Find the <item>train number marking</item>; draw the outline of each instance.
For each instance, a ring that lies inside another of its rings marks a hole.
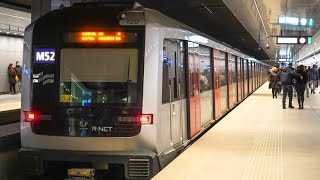
[[[139,20],[135,19],[128,19],[127,22],[128,25],[138,25],[139,24]]]
[[[71,95],[67,94],[64,94],[60,96],[60,102],[72,102],[72,98]]]

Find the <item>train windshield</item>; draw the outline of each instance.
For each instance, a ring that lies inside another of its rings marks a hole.
[[[90,106],[90,104],[103,104],[126,105],[138,103],[138,49],[132,48],[66,48],[61,50],[60,77],[60,103],[67,103],[71,106]]]

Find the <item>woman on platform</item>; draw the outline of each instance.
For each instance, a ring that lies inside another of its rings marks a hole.
[[[10,94],[16,94],[15,86],[16,84],[15,75],[16,77],[16,72],[14,68],[13,69],[13,65],[11,62],[8,67],[8,75],[10,87]]]
[[[277,98],[277,94],[279,90],[280,85],[279,82],[280,79],[278,74],[278,70],[277,68],[273,68],[273,69],[270,74],[269,79],[269,89],[272,89],[272,94],[273,98]]]

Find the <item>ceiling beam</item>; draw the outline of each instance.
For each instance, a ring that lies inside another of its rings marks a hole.
[[[4,0],[5,1],[1,1],[0,3],[0,7],[4,7],[6,8],[15,10],[24,12],[29,13],[31,13],[31,5],[29,6],[24,4],[20,4]]]

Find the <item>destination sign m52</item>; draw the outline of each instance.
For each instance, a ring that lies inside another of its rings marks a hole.
[[[34,62],[37,64],[55,64],[55,58],[56,50],[53,48],[35,48],[34,53]]]

